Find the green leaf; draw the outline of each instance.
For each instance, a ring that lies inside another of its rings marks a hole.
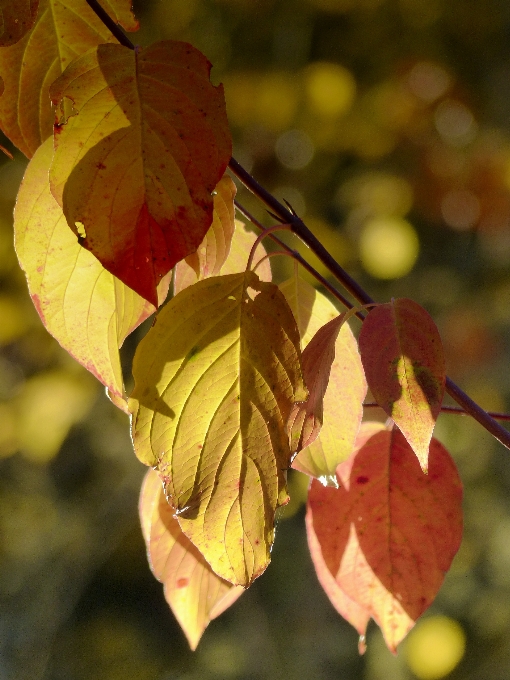
[[[114,37],[84,0],[41,0],[33,29],[19,43],[0,50],[0,77],[5,87],[0,99],[0,127],[7,136],[29,159],[43,141],[52,135],[54,118],[50,100],[49,87],[73,59],[100,43],[117,42]],[[136,31],[139,26],[131,11],[131,0],[102,0],[101,4],[111,17],[127,30]]]
[[[290,453],[285,426],[294,402],[307,398],[300,367],[299,336],[293,316],[283,296],[274,284],[261,282],[253,272],[204,279],[181,292],[162,309],[153,326],[137,348],[133,368],[135,387],[129,404],[133,413],[132,432],[136,453],[145,464],[156,467],[164,480],[181,527],[218,575],[232,583],[247,586],[266,569],[274,536],[275,509],[287,502],[286,471],[290,464]]]
[[[437,417],[440,413],[446,381],[445,362],[441,338],[432,318],[421,306],[409,299],[397,299],[389,303],[375,307],[368,315],[363,323],[359,339],[359,346],[368,384],[377,402],[398,426],[415,452],[422,468],[426,472],[429,445]]]
[[[212,192],[223,175],[231,155],[231,145],[222,86],[214,87],[209,79],[211,65],[201,53],[187,43],[163,41],[136,52],[120,45],[101,45],[75,60],[51,87],[52,102],[63,112],[64,104],[72,101],[73,113],[56,127],[55,153],[50,172],[52,192],[63,209],[69,225],[81,239],[81,243],[99,259],[105,268],[153,304],[157,305],[156,288],[160,280],[179,260],[196,251],[212,222],[213,212]]]
[[[165,497],[161,479],[155,471],[148,470],[141,488],[139,508],[140,518],[150,566],[154,575],[164,586],[165,597],[187,638],[192,650],[196,649],[201,636],[211,620],[217,617],[239,598],[245,590],[240,586],[234,586],[215,574],[199,551],[183,533]]]
[[[119,354],[119,348],[128,334],[156,309],[103,268],[99,261],[89,252],[80,246],[67,224],[60,207],[51,194],[48,179],[48,171],[53,152],[52,140],[48,139],[38,150],[28,166],[18,195],[14,223],[16,249],[21,266],[25,272],[31,297],[46,328],[73,357],[93,374],[107,387],[118,406],[125,409],[123,382]],[[168,286],[167,280],[160,293],[164,300]]]

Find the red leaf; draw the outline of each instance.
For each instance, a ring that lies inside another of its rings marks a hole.
[[[55,126],[55,153],[50,172],[52,191],[63,210],[69,225],[81,239],[81,243],[97,257],[105,268],[153,304],[157,304],[156,288],[159,281],[178,261],[196,251],[212,222],[213,200],[211,193],[222,176],[232,153],[222,86],[214,87],[209,80],[210,64],[200,52],[187,43],[164,41],[135,52],[119,45],[101,45],[74,60],[50,88],[52,100],[64,117]],[[65,113],[68,100],[73,102],[73,112],[66,118]]]
[[[368,315],[363,324],[359,339],[359,346],[368,384],[377,402],[397,424],[418,457],[423,470],[427,470],[428,449],[435,423],[441,408],[445,385],[445,364],[442,344],[437,328],[429,314],[416,303],[408,299],[397,299],[389,303],[375,307]]]
[[[296,453],[310,444],[316,439],[320,432],[323,420],[323,406],[324,398],[329,382],[332,365],[335,358],[335,344],[345,315],[339,315],[320,328],[302,353],[302,367],[304,380],[309,393],[308,399],[304,402],[297,402],[292,409],[289,419],[289,436],[292,453]]]
[[[390,432],[386,431],[373,435],[352,458],[339,466],[338,477],[345,485],[337,489],[325,487],[313,479],[308,498],[308,508],[325,563],[338,585],[351,598],[368,611],[381,628],[388,646],[393,652],[418,618],[432,602],[460,545],[462,530],[462,486],[454,463],[445,448],[436,440],[431,441],[429,453],[429,474],[424,475],[407,442],[397,428]]]
[[[242,587],[232,585],[215,574],[200,552],[183,533],[173,515],[174,511],[165,498],[161,480],[156,471],[149,470],[144,479],[141,491],[139,508],[142,531],[146,543],[150,566],[156,578],[164,584],[165,597],[187,638],[191,648],[195,649],[205,629],[211,620],[217,617],[239,598],[244,591]]]

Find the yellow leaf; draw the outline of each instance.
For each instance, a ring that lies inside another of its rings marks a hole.
[[[293,402],[306,398],[300,367],[299,336],[293,316],[283,296],[274,284],[261,282],[253,272],[204,279],[182,291],[162,309],[153,326],[137,348],[133,368],[135,387],[131,400],[133,439],[137,455],[145,464],[157,467],[165,483],[181,527],[218,575],[232,583],[247,586],[266,569],[273,540],[275,509],[287,502],[286,471],[290,463],[290,453],[285,427]]]
[[[220,271],[222,275],[238,273],[245,271],[250,251],[256,239],[256,234],[246,229],[243,222],[235,219],[235,226],[230,245],[228,256]],[[174,295],[199,280],[194,269],[184,260],[175,265]],[[254,257],[254,267],[259,278],[263,281],[270,282],[272,278],[270,263],[266,258],[267,252],[263,244],[259,242]],[[207,278],[201,274],[200,278]]]
[[[31,297],[46,328],[71,355],[99,379],[113,395],[122,398],[124,394],[119,349],[127,335],[154,311],[154,307],[104,269],[97,259],[80,245],[68,226],[61,209],[51,194],[48,181],[48,170],[53,151],[52,140],[48,139],[36,153],[27,168],[18,196],[15,212],[15,244],[20,264],[26,274]]]
[[[235,217],[234,200],[237,190],[235,184],[228,175],[224,175],[217,184],[214,192],[213,207],[213,221],[197,251],[186,258],[186,263],[194,269],[199,279],[205,278],[219,274],[222,267],[229,254],[230,246],[235,227]]]
[[[100,43],[117,41],[84,0],[40,0],[38,13],[32,30],[20,41],[14,45],[0,50],[0,77],[5,85],[0,101],[0,127],[11,140],[26,156],[31,157],[42,142],[53,133],[53,113],[50,102],[49,87],[73,59]],[[131,0],[106,0],[100,3],[111,17],[127,30],[138,30],[138,25],[131,12]]]
[[[335,472],[337,465],[347,459],[352,452],[363,413],[362,404],[366,395],[367,387],[356,341],[349,326],[346,322],[342,327],[335,342],[335,356],[332,364],[329,383],[324,396],[323,409],[324,414],[322,427],[319,435],[315,441],[298,453],[293,462],[293,467],[328,484],[336,485]],[[339,315],[336,308],[326,297],[298,276],[294,275],[280,286],[295,315],[299,327],[303,345],[307,345],[319,329]]]
[[[17,43],[30,29],[34,23],[37,12],[38,4],[38,0],[0,0],[0,46],[5,47]]]
[[[196,251],[212,222],[213,199],[211,194],[224,172],[231,156],[231,143],[226,116],[222,86],[214,87],[209,79],[211,65],[200,52],[187,43],[162,41],[142,50],[134,51],[120,45],[101,45],[75,60],[49,90],[53,102],[62,113],[66,102],[72,101],[73,113],[56,126],[55,152],[49,175],[53,194],[62,207],[69,225],[80,238],[82,245],[91,251],[107,269],[149,301],[156,305],[156,287],[160,280],[179,260]]]
[[[245,590],[240,586],[234,586],[215,574],[199,551],[183,533],[165,497],[160,477],[155,471],[149,470],[145,477],[141,491],[139,508],[143,534],[146,542],[149,561],[153,574],[164,586],[165,597],[188,640],[191,649],[195,649],[205,629],[213,618],[217,617],[239,598]]]

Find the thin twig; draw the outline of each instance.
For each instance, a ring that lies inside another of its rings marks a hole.
[[[442,405],[441,409],[441,413],[451,414],[464,416],[468,416],[472,415],[465,410],[459,407]],[[510,421],[510,414],[503,413],[497,412],[487,411],[488,415],[497,420]],[[363,404],[363,407],[370,408],[382,408],[380,405],[374,402],[368,402]]]
[[[366,292],[339,264],[306,226],[303,221],[284,206],[252,177],[235,159],[231,158],[229,165],[230,169],[252,193],[265,203],[277,217],[284,222],[290,224],[292,230],[312,251],[350,294],[359,302],[364,305],[372,303],[373,299]],[[510,449],[510,433],[480,407],[451,380],[447,377],[446,384],[446,389],[452,398],[497,439],[505,446]],[[91,8],[121,44],[131,49],[135,49],[134,45],[96,0],[85,0]]]
[[[316,270],[296,251],[282,241],[274,234],[267,235],[281,248],[287,252],[291,256],[319,282],[333,296],[343,305],[348,309],[352,309],[354,305],[348,300],[324,277]],[[255,226],[263,232],[266,228],[245,208],[236,199],[234,203],[239,212]],[[362,312],[357,311],[356,315],[362,322],[365,317]]]
[[[99,3],[97,0],[86,0],[87,3],[98,17],[110,31],[118,41],[119,43],[128,48],[134,50],[135,46],[124,33],[121,28],[108,14]]]
[[[364,290],[336,261],[309,230],[300,218],[296,217],[254,179],[233,157],[228,165],[230,169],[252,193],[265,203],[278,217],[291,225],[293,233],[299,236],[335,277],[360,303],[365,304],[373,302],[372,298]],[[503,427],[457,386],[448,376],[446,382],[446,391],[458,404],[508,449],[510,449],[510,432]]]

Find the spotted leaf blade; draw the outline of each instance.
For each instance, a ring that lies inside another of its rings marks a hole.
[[[30,159],[43,141],[52,135],[54,118],[50,100],[49,89],[52,82],[59,76],[72,60],[99,44],[118,42],[84,0],[40,0],[35,23],[29,32],[16,44],[0,49],[0,76],[4,86],[3,93],[0,97],[0,127],[6,136]],[[101,4],[111,17],[129,31],[136,31],[139,26],[131,11],[131,0],[102,0]]]
[[[248,586],[267,566],[274,535],[275,509],[288,501],[285,470],[290,466],[290,453],[285,425],[294,402],[306,398],[300,364],[299,336],[293,316],[277,286],[263,282],[251,272],[204,279],[182,291],[162,309],[153,326],[138,347],[133,366],[135,386],[130,402],[133,440],[138,457],[146,464],[158,468],[182,529],[218,575],[236,585]]]
[[[12,45],[18,42],[31,28],[35,21],[38,5],[38,0],[16,0],[16,3],[11,0],[0,0],[0,46],[4,47]]]
[[[150,566],[154,575],[163,585],[166,599],[187,638],[192,650],[196,649],[202,635],[211,620],[217,617],[239,598],[245,590],[240,586],[234,586],[215,574],[199,551],[183,533],[173,514],[173,510],[166,500],[160,477],[154,470],[148,470],[142,486],[139,505],[140,518]]]
[[[155,311],[154,307],[104,269],[98,260],[89,252],[81,247],[76,238],[69,229],[60,207],[51,194],[48,179],[48,170],[53,152],[52,140],[48,139],[38,150],[28,165],[17,199],[14,224],[16,249],[21,266],[25,272],[31,297],[46,328],[70,354],[100,380],[108,389],[119,407],[125,408],[123,383],[119,354],[119,348],[127,336],[146,318]],[[161,290],[161,296],[165,297],[166,291]]]
[[[429,455],[429,474],[424,475],[408,443],[398,429],[377,432],[367,440],[355,454],[338,468],[339,489],[327,488],[313,480],[308,497],[308,510],[324,561],[339,587],[371,615],[381,628],[388,647],[393,652],[420,616],[433,601],[460,545],[462,533],[462,486],[454,463],[445,448],[436,439],[431,441]]]
[[[421,306],[409,299],[398,299],[374,308],[368,315],[363,324],[359,339],[360,352],[368,384],[377,402],[396,423],[417,455],[423,470],[427,470],[428,449],[435,423],[440,411],[444,393],[446,376],[444,355],[439,333],[431,317]]]
[[[56,127],[54,159],[50,171],[52,192],[63,209],[69,225],[81,239],[81,243],[99,259],[105,268],[150,302],[156,305],[156,288],[161,278],[180,260],[196,251],[211,224],[213,215],[213,190],[223,175],[231,155],[231,145],[222,86],[214,87],[209,79],[211,65],[200,52],[187,43],[164,41],[135,52],[119,45],[101,45],[75,60],[51,87],[51,99],[60,111],[68,100],[72,101],[73,115],[61,119]]]

